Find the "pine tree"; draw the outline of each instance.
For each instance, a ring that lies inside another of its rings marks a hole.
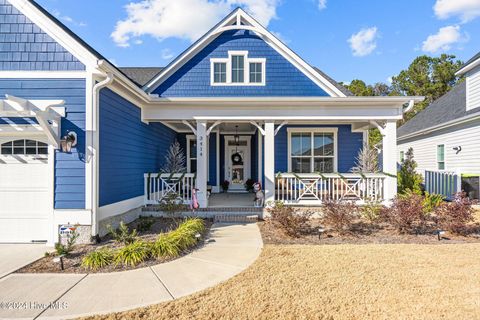
[[[186,172],[185,161],[186,159],[183,151],[178,141],[176,141],[170,146],[165,158],[165,163],[161,170],[164,173],[182,173]]]
[[[413,149],[409,148],[405,154],[405,158],[401,164],[401,168],[398,174],[398,191],[401,195],[406,192],[411,191],[417,194],[421,194],[421,184],[423,180],[422,176],[416,172],[417,163],[414,159],[413,154]]]

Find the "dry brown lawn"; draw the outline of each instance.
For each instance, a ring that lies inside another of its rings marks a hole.
[[[173,301],[122,313],[95,317],[90,319],[480,319],[480,244],[449,244],[441,245],[387,244],[349,245],[294,245],[286,246],[266,245],[258,260],[247,270],[222,284],[190,296]]]

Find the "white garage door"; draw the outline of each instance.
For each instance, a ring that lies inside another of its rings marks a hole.
[[[20,139],[5,141],[2,137],[0,151],[0,242],[22,242],[43,241],[47,240],[50,228],[50,222],[52,202],[50,191],[51,178],[49,174],[48,155],[48,147],[46,143],[34,140]]]

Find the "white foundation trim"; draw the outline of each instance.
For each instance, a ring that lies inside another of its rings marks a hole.
[[[114,216],[122,214],[129,211],[140,207],[144,205],[144,195],[142,195],[137,197],[125,200],[111,204],[103,206],[98,208],[98,215],[97,217],[98,221]]]
[[[91,210],[74,210],[64,209],[66,210],[59,209],[55,209],[54,212],[54,228],[61,224],[84,225],[91,225],[92,221],[91,216]]]

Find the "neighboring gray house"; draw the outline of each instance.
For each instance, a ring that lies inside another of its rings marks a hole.
[[[426,171],[445,172],[452,172],[463,176],[463,189],[473,188],[478,190],[478,178],[471,178],[480,174],[480,52],[462,66],[456,75],[464,75],[466,79],[454,87],[446,94],[435,101],[413,118],[398,129],[397,133],[398,149],[397,159],[400,163],[408,148],[412,147],[414,151],[414,157],[418,165],[418,171],[424,175]],[[469,186],[464,183],[475,184]]]

